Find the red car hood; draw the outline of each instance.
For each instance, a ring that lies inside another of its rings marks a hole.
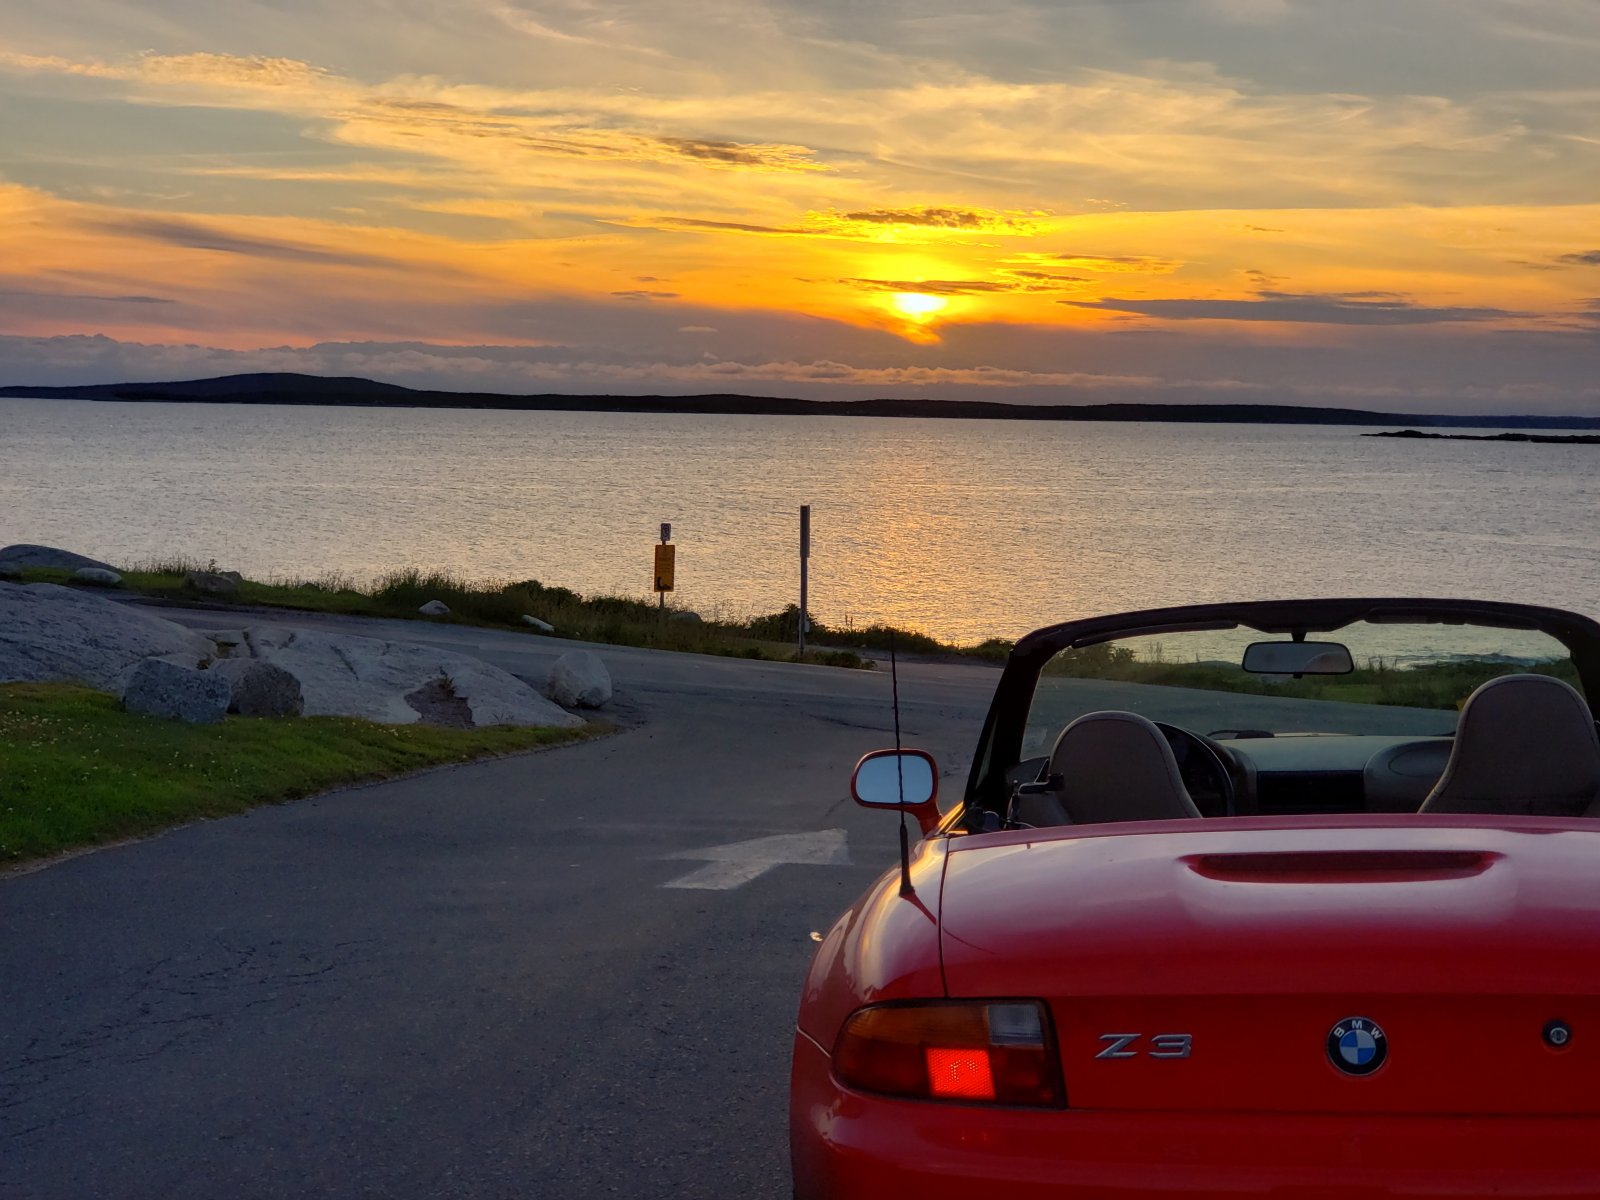
[[[1369,822],[1251,826],[1246,822],[1185,823],[991,835],[953,841],[941,897],[941,944],[947,989],[952,996],[1043,997],[1054,1010],[1072,1106],[1402,1111],[1600,1112],[1600,1011],[1600,833],[1538,820],[1507,821],[1496,829],[1412,816]],[[1327,1036],[1352,1016],[1378,1022],[1393,1053],[1384,1069],[1365,1079],[1345,1076],[1330,1063]],[[1188,1034],[1189,1058],[1150,1057],[1151,1037]],[[1570,1022],[1574,1036],[1557,1051],[1542,1038],[1547,1022]],[[1122,1058],[1100,1058],[1110,1035],[1136,1034]]]

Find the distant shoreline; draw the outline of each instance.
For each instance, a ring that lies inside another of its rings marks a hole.
[[[1577,434],[1565,435],[1512,432],[1493,434],[1461,434],[1427,433],[1408,428],[1403,430],[1366,433],[1360,436],[1394,438],[1410,440],[1454,440],[1508,442],[1551,444],[1583,444],[1600,445],[1600,434]]]
[[[0,386],[0,398],[75,399],[134,402],[249,404],[723,415],[844,416],[978,420],[1228,423],[1291,425],[1353,425],[1600,430],[1600,417],[1536,415],[1422,414],[1297,405],[1128,403],[1033,405],[1001,402],[887,398],[858,401],[824,401],[731,394],[615,396],[556,394],[514,395],[495,393],[421,390],[364,379],[280,373],[235,375],[200,380],[49,387]],[[1412,431],[1386,436],[1431,436]]]

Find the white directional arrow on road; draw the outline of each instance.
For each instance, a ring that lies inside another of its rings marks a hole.
[[[754,880],[777,865],[788,864],[851,866],[843,828],[815,832],[779,835],[675,853],[663,857],[671,859],[706,861],[707,865],[662,885],[669,888],[715,890],[729,890]]]

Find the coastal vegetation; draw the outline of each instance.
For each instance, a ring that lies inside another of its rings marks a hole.
[[[418,619],[420,606],[438,600],[450,610],[447,617],[428,619],[527,631],[526,615],[555,627],[554,637],[676,651],[791,662],[802,661],[797,653],[798,607],[749,619],[707,618],[626,596],[585,596],[566,588],[534,581],[472,581],[447,572],[413,568],[391,571],[365,585],[345,576],[325,575],[314,579],[263,581],[244,579],[229,597],[197,591],[189,580],[190,573],[214,571],[216,565],[175,559],[136,564],[122,573],[122,588],[158,599],[218,607],[263,607],[367,617]],[[859,650],[886,651],[892,634],[899,652],[923,654],[973,654],[983,657],[1003,657],[1010,644],[993,641],[961,650],[923,634],[876,624],[859,629],[826,627],[812,619],[804,662],[865,669],[873,665]],[[68,583],[70,571],[30,568],[21,573],[25,581]]]
[[[1454,709],[1481,684],[1512,670],[1550,675],[1581,687],[1575,665],[1567,658],[1531,664],[1513,664],[1506,661],[1464,659],[1399,667],[1381,658],[1372,658],[1348,674],[1293,677],[1252,674],[1228,663],[1174,661],[1141,657],[1129,646],[1105,643],[1064,651],[1044,668],[1051,675],[1292,698],[1435,709]]]
[[[375,781],[426,768],[559,744],[607,730],[597,723],[577,730],[507,727],[456,729],[425,725],[381,725],[351,718],[311,717],[291,719],[229,717],[220,724],[196,725],[127,713],[115,696],[73,684],[0,684],[0,869],[98,843],[147,834],[175,824],[236,813],[261,804],[287,801],[346,785]]]

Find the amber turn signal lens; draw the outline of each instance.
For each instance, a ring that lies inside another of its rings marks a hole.
[[[894,1096],[969,1103],[1062,1108],[1066,1104],[1048,1011],[1040,1001],[1008,1001],[892,1003],[861,1008],[846,1021],[834,1046],[834,1073],[847,1087]]]

